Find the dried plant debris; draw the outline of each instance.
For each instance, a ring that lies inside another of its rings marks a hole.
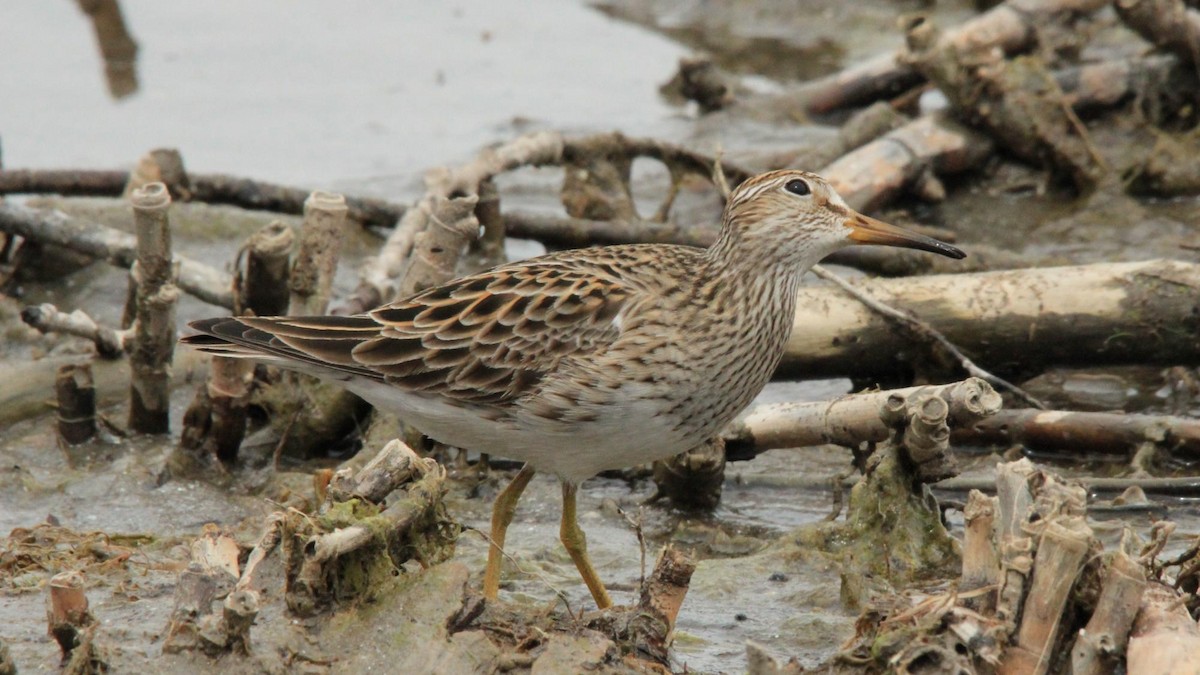
[[[1083,487],[1020,461],[999,466],[996,499],[973,495],[961,581],[941,590],[875,599],[858,620],[856,635],[830,663],[835,667],[853,667],[860,672],[940,673],[945,672],[1011,673],[1108,673],[1124,665],[1130,673],[1168,672],[1200,634],[1186,607],[1187,596],[1158,581],[1167,565],[1180,567],[1179,580],[1184,586],[1196,548],[1164,565],[1154,559],[1173,527],[1156,527],[1157,537],[1139,554],[1130,530],[1117,550],[1105,552],[1085,521],[1086,497]]]

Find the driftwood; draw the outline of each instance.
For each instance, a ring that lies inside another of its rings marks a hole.
[[[224,204],[250,210],[262,210],[295,215],[302,215],[305,202],[312,193],[311,189],[289,187],[250,179],[219,174],[188,174],[189,200],[213,204]],[[122,195],[132,172],[116,170],[32,170],[10,169],[0,171],[0,194],[52,193],[67,196],[79,196],[116,197]],[[347,219],[365,225],[390,228],[405,213],[405,207],[379,199],[360,197],[347,197]]]
[[[944,33],[940,41],[961,50],[980,51],[997,48],[1004,54],[1017,54],[1034,48],[1040,39],[1045,39],[1045,27],[1050,24],[1070,25],[1079,17],[1095,11],[1108,4],[1106,0],[1009,0]],[[826,113],[837,109],[865,104],[881,98],[898,94],[922,81],[921,75],[904,62],[900,53],[882,55],[811,83],[806,87],[807,109],[814,113]]]
[[[1200,456],[1200,421],[1183,417],[1156,415],[1016,409],[1007,409],[972,426],[956,430],[954,438],[957,443],[983,445],[1020,445],[1035,451],[1052,452],[1071,451],[1093,453],[1131,453],[1146,443],[1152,443],[1165,450],[1191,457]]]
[[[445,491],[446,471],[433,460],[419,457],[401,441],[393,441],[380,451],[380,456],[352,478],[344,477],[337,483],[341,489],[330,489],[328,500],[316,517],[287,513],[280,526],[286,577],[285,599],[291,611],[306,615],[332,601],[371,593],[374,575],[392,576],[404,561],[414,558],[426,565],[445,559],[453,549],[454,528],[450,525],[442,499]],[[391,502],[385,508],[357,496],[338,502],[337,497],[355,495],[355,490],[365,490],[373,496],[390,495]],[[264,557],[274,546],[273,535],[255,547]]]
[[[254,391],[253,402],[268,409],[276,460],[281,454],[308,457],[348,434],[366,413],[365,403],[339,386],[302,373],[272,370]],[[345,221],[346,208],[343,196],[315,191],[307,202],[305,218],[299,236],[299,245],[288,276],[289,301],[286,313],[294,315],[325,315],[331,296],[333,279],[338,262]],[[223,387],[236,395],[241,390]]]
[[[342,195],[314,191],[305,202],[304,217],[299,246],[289,277],[290,298],[288,308],[288,315],[323,315],[331,297],[333,279],[343,238],[343,226],[348,208]]]
[[[288,286],[289,257],[295,240],[295,234],[292,228],[278,221],[274,221],[253,234],[239,251],[233,283],[236,293],[234,312],[239,315],[250,313],[256,316],[276,316],[286,313],[289,299]]]
[[[1015,397],[1019,400],[1041,410],[1044,405],[1018,386],[980,367],[933,327],[913,316],[904,313],[879,301],[820,265],[813,265],[812,272],[817,276],[832,283],[874,311],[891,320],[905,340],[929,345],[934,356],[932,360],[952,363],[971,377],[979,378]]]
[[[1085,628],[1080,630],[1071,653],[1071,671],[1073,675],[1102,675],[1112,672],[1125,654],[1129,638],[1146,584],[1146,572],[1143,566],[1119,549],[1113,554],[1104,577],[1103,588],[1095,609]]]
[[[144,433],[166,433],[169,428],[169,365],[172,359],[176,338],[175,306],[179,292],[172,280],[174,275],[168,212],[171,201],[166,186],[161,183],[152,183],[133,192],[131,198],[137,235],[137,258],[131,269],[131,280],[136,286],[136,320],[129,352],[132,375],[130,393],[129,426],[131,430]]]
[[[120,330],[99,324],[82,310],[78,309],[68,314],[49,303],[43,303],[39,305],[26,307],[21,313],[21,317],[24,322],[42,333],[56,332],[85,338],[93,342],[99,355],[106,358],[116,358],[126,353],[133,339],[133,331],[126,329]]]
[[[972,596],[970,592],[979,589],[990,589],[999,583],[1001,570],[995,543],[995,520],[999,506],[998,498],[986,496],[976,489],[969,493],[963,512],[965,522],[960,590],[967,596],[965,604],[974,611],[989,612],[995,610],[995,593],[986,593]]]
[[[10,204],[0,204],[0,230],[33,241],[61,246],[124,268],[131,268],[136,258],[136,237],[125,232],[65,215],[60,212],[34,209]],[[178,270],[176,282],[180,289],[208,303],[232,309],[233,301],[230,277],[225,273],[184,256],[175,255]]]
[[[998,466],[995,500],[972,495],[963,565],[964,577],[956,589],[937,593],[911,605],[899,598],[886,599],[867,610],[858,624],[859,636],[836,658],[870,669],[886,667],[893,672],[929,672],[927,663],[937,664],[938,672],[985,672],[1035,674],[1060,671],[1067,661],[1064,645],[1071,638],[1086,592],[1074,593],[1074,587],[1097,580],[1091,561],[1100,548],[1085,521],[1085,491],[1080,487],[1035,469],[1027,460]],[[1114,625],[1100,616],[1096,624]],[[1114,614],[1111,606],[1102,613]]]
[[[868,294],[893,307],[911,312],[935,328],[967,355],[994,373],[1009,374],[1032,371],[1049,364],[1158,363],[1170,365],[1193,361],[1200,348],[1196,337],[1193,294],[1200,285],[1200,265],[1179,261],[1153,260],[1134,263],[1117,263],[959,275],[865,281],[858,284]],[[881,378],[904,372],[903,362],[919,359],[922,347],[912,346],[897,351],[894,331],[888,322],[856,302],[847,302],[838,289],[806,287],[799,292],[796,321],[779,374],[815,378],[843,376]]]
[[[430,172],[426,178],[427,191],[416,207],[408,209],[376,256],[363,265],[358,288],[334,313],[355,314],[395,299],[400,293],[399,280],[404,277],[411,258],[417,235],[427,227],[438,199],[477,197],[480,184],[505,171],[525,165],[535,166],[560,162],[563,150],[563,139],[558,134],[541,133],[521,137],[496,148],[487,150],[473,162],[455,171],[444,169]]]
[[[1118,15],[1124,23],[1154,45],[1173,54],[1185,62],[1200,69],[1200,11],[1180,0],[1116,0],[1113,5]]]
[[[239,547],[231,537],[212,524],[206,525],[201,536],[192,542],[190,563],[180,574],[176,585],[175,603],[164,640],[163,651],[167,653],[201,650],[213,656],[232,651],[245,654],[249,652],[250,628],[259,611],[261,601],[258,591],[233,586],[239,577]],[[220,614],[213,610],[213,602],[222,598]]]
[[[405,297],[455,278],[460,258],[469,243],[477,240],[480,224],[475,214],[478,199],[475,195],[450,199],[438,195],[425,200],[409,212],[417,215],[423,221],[414,237],[409,263],[398,285],[396,297]]]
[[[1177,592],[1162,584],[1151,582],[1143,594],[1128,644],[1127,671],[1130,675],[1194,675],[1200,671],[1196,656],[1200,651],[1200,629],[1179,598]]]
[[[96,395],[90,366],[86,364],[68,364],[59,368],[55,386],[57,409],[57,430],[60,440],[69,445],[76,445],[90,440],[96,433]]]
[[[364,266],[358,288],[334,313],[351,314],[361,312],[402,295],[401,279],[406,277],[408,268],[418,257],[413,255],[417,236],[428,228],[441,200],[474,199],[496,175],[525,166],[564,165],[565,172],[562,200],[571,217],[595,220],[617,219],[632,222],[638,220],[629,192],[629,170],[634,159],[641,157],[656,159],[668,167],[673,178],[671,190],[652,219],[665,221],[680,179],[687,174],[709,177],[714,164],[721,164],[726,175],[738,183],[748,177],[751,172],[730,163],[674,145],[651,139],[632,138],[616,133],[569,139],[556,133],[542,132],[520,137],[483,152],[471,162],[453,169],[436,169],[426,174],[426,192],[414,208],[410,208],[377,255]],[[479,217],[481,208],[487,210],[483,218],[494,223],[496,204],[490,197],[482,204],[475,202],[475,216]]]
[[[941,115],[930,115],[921,117],[841,157],[817,172],[826,178],[852,207],[866,211],[875,210],[921,181],[935,180],[934,175],[958,173],[975,167],[992,154],[992,144],[989,139]]]
[[[990,132],[1004,149],[1030,161],[1048,164],[1053,168],[1069,175],[1080,192],[1091,190],[1099,183],[1108,169],[1089,139],[1086,129],[1067,103],[1064,94],[1044,63],[1038,57],[1018,57],[1009,61],[994,51],[974,45],[962,46],[940,39],[937,30],[925,19],[918,17],[910,21],[906,33],[909,53],[904,57],[939,87],[958,116]]]
[[[834,443],[855,448],[864,443],[878,443],[887,439],[891,429],[885,420],[880,418],[880,410],[886,405],[901,406],[911,397],[918,394],[936,396],[948,404],[947,418],[953,427],[967,426],[1000,410],[1000,398],[986,382],[975,378],[944,385],[910,388],[849,395],[826,402],[772,404],[756,408],[742,419],[731,424],[723,433],[727,457],[730,461],[745,460],[770,449],[801,447]]]

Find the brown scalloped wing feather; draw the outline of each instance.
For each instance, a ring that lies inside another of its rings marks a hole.
[[[599,351],[621,333],[615,321],[630,293],[611,269],[591,270],[585,255],[568,259],[516,264],[465,277],[359,316],[241,317],[197,321],[192,325],[209,336],[195,336],[184,340],[210,352],[229,344],[327,369],[386,382],[407,390],[427,392],[466,403],[500,403],[526,394],[565,357]],[[224,354],[247,355],[227,348]]]
[[[368,313],[382,328],[378,335],[352,348],[353,361],[384,375],[386,380],[405,388],[436,393],[449,398],[478,403],[497,403],[524,395],[567,356],[593,351],[614,340],[620,331],[613,322],[629,294],[618,283],[592,275],[586,271],[558,265],[516,265],[464,278]]]

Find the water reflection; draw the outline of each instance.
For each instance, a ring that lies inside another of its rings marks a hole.
[[[81,10],[91,19],[100,52],[104,62],[106,80],[111,97],[118,100],[128,97],[137,92],[138,88],[137,71],[137,61],[138,45],[129,32],[117,0],[76,0]]]

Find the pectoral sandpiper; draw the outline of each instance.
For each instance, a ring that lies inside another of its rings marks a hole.
[[[741,184],[729,197],[719,238],[708,250],[672,245],[624,245],[564,251],[505,265],[448,282],[358,316],[264,317],[214,318],[190,324],[201,333],[183,341],[215,355],[251,358],[332,380],[443,443],[521,460],[527,463],[494,502],[484,593],[490,599],[498,594],[503,543],[519,497],[536,470],[553,473],[562,480],[561,540],[601,609],[612,604],[588,557],[584,535],[576,521],[576,491],[579,483],[601,471],[670,457],[712,437],[760,392],[781,360],[793,323],[796,292],[803,274],[827,254],[854,243],[910,247],[961,259],[965,254],[951,245],[866,217],[852,210],[823,178],[807,172],[787,170],[762,174]]]

